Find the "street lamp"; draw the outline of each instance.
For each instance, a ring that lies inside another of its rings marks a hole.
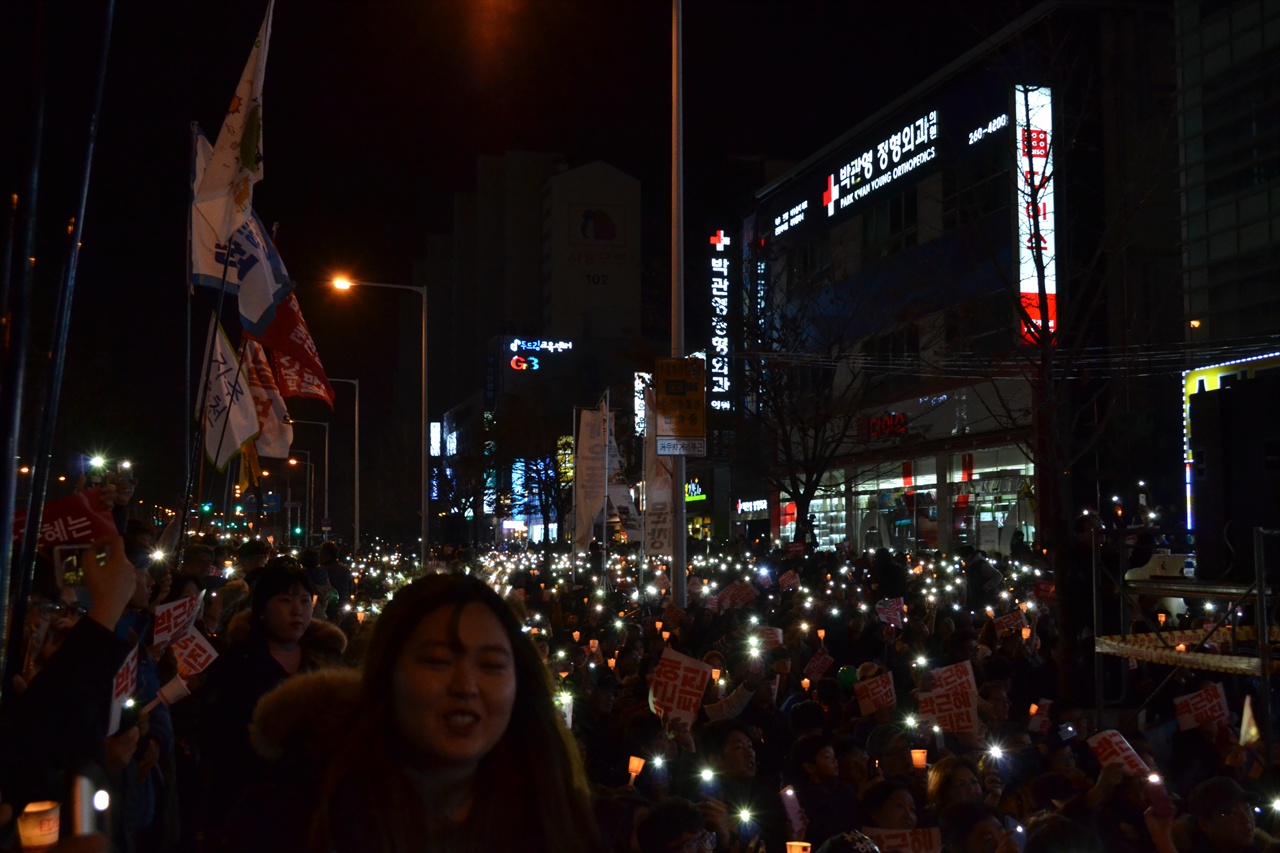
[[[354,286],[367,287],[377,287],[412,291],[418,293],[422,300],[422,348],[421,429],[422,451],[421,484],[421,567],[424,572],[428,561],[429,545],[430,494],[430,428],[428,412],[428,295],[426,287],[358,281],[342,278],[335,278],[332,283],[337,289],[346,290]]]
[[[329,424],[325,422],[302,420],[289,418],[288,424],[302,424],[322,426],[325,430],[324,453],[323,520],[330,521],[329,492]],[[326,526],[322,521],[322,527]]]
[[[355,498],[353,520],[354,534],[352,550],[352,560],[357,558],[360,546],[360,408],[359,404],[360,392],[360,384],[358,379],[345,379],[333,377],[329,377],[330,383],[337,382],[353,384],[355,389],[354,428],[354,486]]]
[[[305,455],[308,460],[300,464],[307,465],[306,490],[306,503],[307,507],[306,522],[306,529],[304,535],[304,547],[309,546],[312,531],[314,527],[313,519],[314,503],[314,467],[310,460],[309,451],[295,450],[290,453]],[[289,466],[295,466],[299,464],[298,460],[291,456],[288,460]],[[301,521],[302,516],[300,512],[299,516]]]

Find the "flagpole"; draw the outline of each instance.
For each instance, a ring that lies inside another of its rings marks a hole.
[[[610,451],[610,440],[611,436],[610,423],[610,389],[607,385],[605,393],[603,412],[604,436],[605,440],[603,449],[604,461],[603,469],[604,481],[602,516],[602,551],[601,582],[606,591],[608,590],[609,541],[608,522],[610,471],[611,456]]]
[[[3,448],[5,464],[0,472],[0,523],[11,531],[16,513],[17,464],[21,421],[20,417],[30,319],[29,305],[33,286],[33,260],[23,260],[18,286],[8,309],[8,338],[0,380],[0,444]],[[44,6],[40,6],[37,15],[37,29],[34,40],[32,149],[26,189],[27,207],[23,229],[23,259],[34,257],[37,206],[44,124],[44,103],[43,42]],[[7,675],[9,665],[4,655],[11,624],[9,594],[13,562],[12,542],[0,548],[0,638],[7,641],[0,643],[0,675]],[[8,677],[0,685],[0,696],[7,692]]]

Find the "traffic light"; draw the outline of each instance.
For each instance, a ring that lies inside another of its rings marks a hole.
[[[301,526],[296,526],[293,531],[295,535],[301,535],[303,533]]]
[[[201,513],[208,514],[212,512],[213,507],[212,503],[205,503],[201,505]]]

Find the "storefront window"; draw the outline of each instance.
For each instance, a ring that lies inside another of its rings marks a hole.
[[[1034,516],[1029,501],[1034,467],[1028,459],[1024,449],[1017,446],[1008,446],[952,455],[951,460],[949,491],[952,504],[952,547],[969,546],[991,553],[1009,553],[1014,534],[1020,532],[1028,544],[1035,540]]]

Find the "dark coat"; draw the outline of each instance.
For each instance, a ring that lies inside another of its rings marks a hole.
[[[4,723],[0,730],[0,791],[17,814],[31,800],[63,800],[67,790],[67,774],[88,760],[102,762],[103,741],[107,734],[114,677],[132,647],[87,616],[72,628],[62,645],[32,681],[24,694],[13,700],[6,695]]]
[[[262,697],[290,677],[273,657],[264,641],[255,641],[250,635],[250,612],[244,611],[234,617],[228,629],[230,648],[209,667],[199,693],[199,747],[206,806],[205,827],[210,828],[220,824],[236,791],[240,791],[261,769],[250,743],[249,727],[255,708]],[[347,638],[338,628],[322,620],[312,620],[301,641],[303,653],[299,673],[340,665]]]

